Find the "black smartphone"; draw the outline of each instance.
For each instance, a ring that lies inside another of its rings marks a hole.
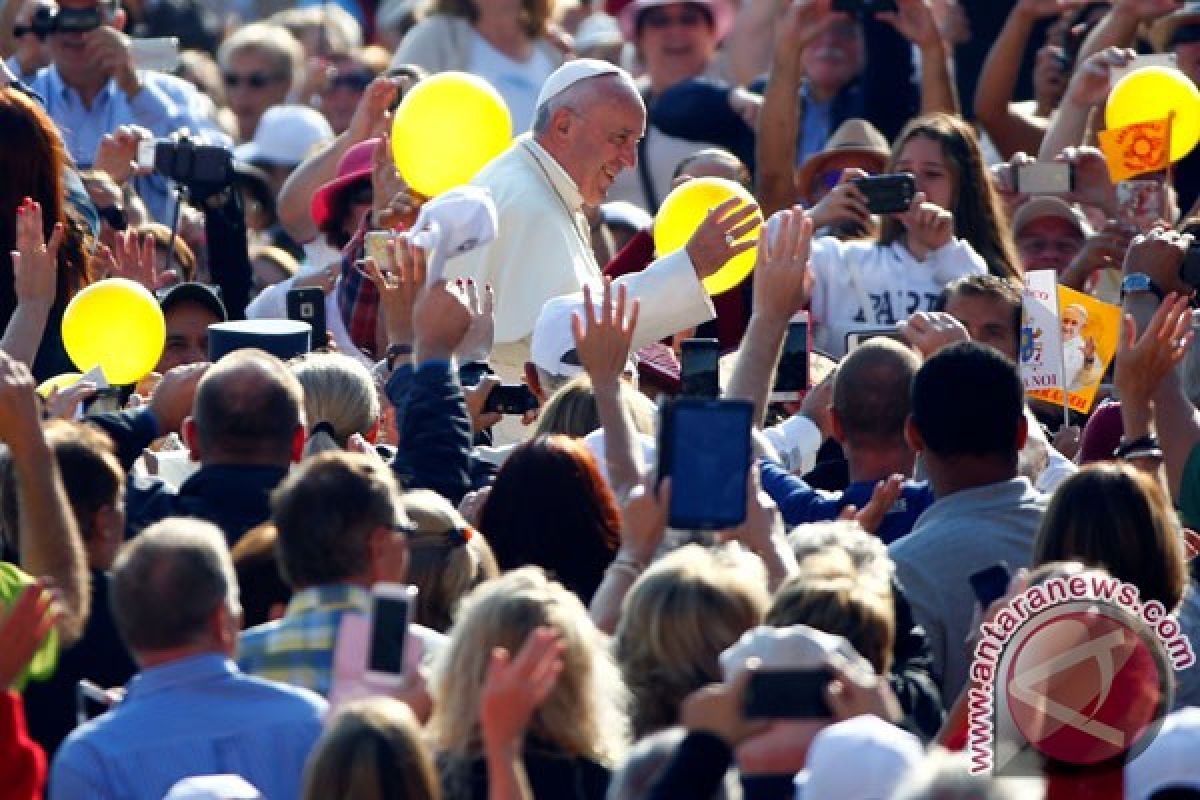
[[[797,402],[809,387],[810,324],[807,312],[801,312],[789,324],[770,397],[770,402]]]
[[[834,676],[828,667],[811,669],[793,670],[762,670],[755,672],[747,683],[743,700],[743,714],[748,719],[802,719],[831,717],[832,713],[825,698],[826,688]]]
[[[366,669],[367,676],[374,680],[394,685],[402,682],[404,674],[404,655],[409,626],[415,609],[417,590],[415,586],[392,583],[380,583],[372,587],[369,642]]]
[[[720,348],[718,339],[694,338],[684,340],[681,345],[681,372],[682,396],[689,397],[715,399],[720,395],[719,378],[719,366]]]
[[[895,0],[833,0],[832,11],[863,15],[868,15],[884,11],[898,11]]]
[[[317,350],[327,346],[327,335],[325,301],[325,294],[319,287],[290,289],[286,297],[288,319],[307,323],[312,327],[311,350]]]
[[[896,173],[855,179],[853,183],[865,197],[868,210],[873,214],[899,213],[909,210],[916,194],[915,177],[910,173]]]
[[[993,603],[1007,592],[1011,577],[1008,564],[1003,561],[972,574],[969,578],[974,593],[982,608],[986,609]]]
[[[1067,194],[1073,190],[1075,181],[1073,164],[1059,162],[1041,162],[1029,164],[1019,165],[1015,168],[1015,187],[1018,193],[1033,195],[1058,194]]]
[[[523,384],[501,385],[492,389],[485,401],[483,409],[484,413],[498,413],[506,415],[522,415],[529,411],[536,409],[539,405],[538,399],[527,385]]]
[[[751,464],[752,403],[740,400],[705,400],[694,398],[682,398],[664,405],[659,438],[659,478],[671,477],[671,494],[668,512],[668,525],[679,530],[712,531],[735,527],[744,521],[746,514],[748,472]]]
[[[82,404],[85,417],[97,414],[120,411],[122,406],[121,401],[122,392],[120,387],[108,387],[102,389],[98,389],[92,397],[84,400]]]

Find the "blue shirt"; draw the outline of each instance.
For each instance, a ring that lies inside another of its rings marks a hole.
[[[777,464],[760,460],[760,472],[763,489],[777,505],[786,524],[792,526],[804,523],[837,519],[842,510],[849,504],[861,509],[869,502],[877,481],[863,481],[851,483],[844,492],[832,492],[815,489]],[[910,532],[917,519],[934,501],[933,491],[926,482],[905,481],[900,498],[886,514],[876,534],[886,545]]]
[[[178,86],[157,72],[140,72],[142,88],[133,99],[128,97],[118,87],[115,80],[110,80],[95,97],[89,109],[77,91],[67,86],[53,64],[37,72],[29,82],[31,87],[44,101],[46,110],[60,130],[69,153],[80,168],[88,168],[93,164],[98,146],[104,135],[112,132],[122,125],[138,125],[149,130],[158,138],[164,138],[184,127],[196,133],[206,126],[194,115],[192,107],[179,104],[172,96],[180,96]],[[167,182],[160,175],[137,179],[137,187],[150,212],[159,220],[168,220]]]
[[[160,800],[174,784],[188,775],[237,773],[258,788],[265,797],[284,800],[300,796],[303,766],[320,733],[327,702],[310,692],[241,674],[231,660],[213,652],[178,660],[143,671],[130,682],[125,699],[115,708],[72,732],[53,761],[48,798],[55,800],[120,798],[124,800]]]

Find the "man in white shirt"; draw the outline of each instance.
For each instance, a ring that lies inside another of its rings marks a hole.
[[[519,137],[510,149],[483,168],[472,184],[489,189],[496,203],[499,221],[497,240],[447,263],[449,278],[470,278],[493,286],[496,299],[496,343],[491,363],[504,380],[519,380],[529,355],[529,338],[544,303],[552,298],[581,291],[583,285],[600,286],[601,270],[592,251],[589,227],[582,207],[600,205],[618,173],[637,164],[637,143],[645,133],[646,110],[630,74],[606,62],[583,59],[566,63],[548,78],[538,98],[532,134]],[[733,256],[754,245],[737,241],[754,227],[753,207],[734,211],[737,203],[718,205],[683,250],[666,255],[642,272],[618,280],[628,286],[629,298],[641,300],[641,312],[633,344],[634,349],[713,318],[715,312],[701,281]]]

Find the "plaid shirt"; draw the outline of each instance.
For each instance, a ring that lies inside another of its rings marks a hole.
[[[370,592],[360,587],[343,584],[307,588],[295,594],[289,603],[283,618],[248,629],[240,636],[238,665],[244,672],[268,679],[306,688],[327,696],[332,686],[334,653],[337,633],[343,615],[347,612],[369,614]]]
[[[338,306],[351,339],[358,348],[373,358],[382,358],[382,353],[376,353],[376,328],[380,300],[378,290],[368,277],[356,266],[356,262],[365,256],[365,235],[369,228],[370,214],[365,214],[363,220],[354,236],[342,251],[341,262],[341,277],[337,291]]]

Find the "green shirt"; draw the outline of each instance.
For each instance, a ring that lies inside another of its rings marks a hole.
[[[24,672],[15,682],[12,688],[18,691],[22,690],[29,679],[38,680],[45,680],[51,677],[56,667],[58,648],[58,638],[56,629],[51,629]],[[0,561],[0,605],[6,610],[13,605],[25,587],[34,583],[34,578],[11,563]]]

